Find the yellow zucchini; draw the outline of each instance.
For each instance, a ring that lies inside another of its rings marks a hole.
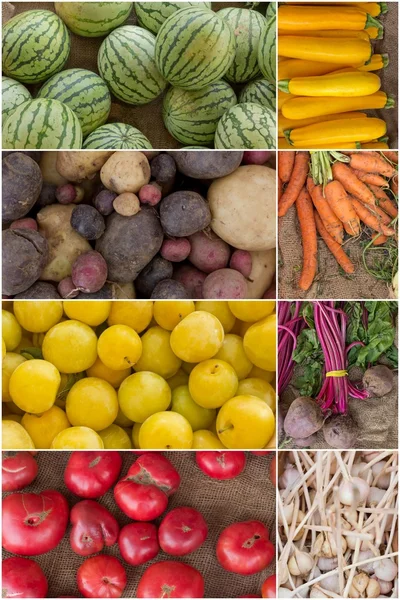
[[[277,97],[278,103],[278,110],[282,110],[281,109],[284,103],[291,99],[294,99],[296,96],[289,94],[288,94],[281,92],[278,89],[278,99]]]
[[[348,30],[361,30],[371,27],[382,28],[381,24],[373,17],[364,11],[352,6],[340,6],[338,7],[327,4],[322,6],[307,6],[281,5],[278,10],[278,28],[287,31],[306,30],[311,31],[324,29],[327,30],[337,29]]]
[[[339,65],[348,66],[356,64],[363,64],[370,60],[372,52],[370,43],[360,39],[321,38],[315,37],[287,36],[279,36],[278,43],[279,54],[286,57],[328,63],[334,63]]]
[[[356,31],[336,29],[337,30],[326,30],[312,31],[312,37],[337,38],[362,39],[368,42],[370,41],[370,37],[365,30]],[[293,35],[305,37],[310,36],[310,31],[299,30],[293,31],[281,30],[280,28],[279,32],[279,36]]]
[[[291,144],[298,148],[303,147],[307,148],[313,144],[322,144],[337,145],[348,142],[367,142],[386,135],[386,124],[384,120],[376,118],[365,118],[363,119],[344,119],[328,121],[299,128],[285,130],[285,137]]]
[[[369,62],[369,63],[356,67],[362,71],[369,71],[367,72],[379,70],[388,66],[389,62],[389,55],[385,53],[386,54],[373,54]]]
[[[381,85],[380,78],[373,73],[365,72],[356,70],[355,72],[334,73],[312,77],[296,77],[291,79],[281,80],[278,85],[280,91],[300,96],[323,97],[352,97],[365,96],[373,94],[379,90]]]
[[[369,14],[374,17],[381,15],[386,14],[387,10],[387,4],[384,2],[335,2],[329,5],[332,6],[352,6],[363,10]],[[304,2],[288,2],[285,4],[309,4]]]
[[[361,148],[364,149],[377,149],[388,150],[390,146],[386,143],[377,141],[379,142],[369,142],[362,144],[361,143]]]
[[[394,99],[381,90],[374,94],[367,96],[348,98],[334,98],[336,97],[324,98],[296,97],[289,100],[282,105],[282,114],[289,119],[296,119],[307,118],[331,114],[342,113],[352,111],[374,109],[393,108],[394,104]]]
[[[291,79],[294,77],[304,77],[324,75],[340,69],[341,65],[306,60],[288,59],[283,63],[278,63],[278,80],[287,79]]]
[[[284,130],[300,127],[302,127],[316,123],[332,120],[337,120],[342,118],[346,118],[348,119],[353,118],[357,119],[366,117],[368,114],[361,112],[347,112],[349,113],[344,113],[332,115],[327,115],[305,119],[288,119],[280,113],[278,115],[278,137],[284,137]]]
[[[337,146],[330,146],[325,144],[319,145],[308,145],[307,150],[353,150],[359,149],[363,146],[358,142],[351,143],[341,144]],[[291,150],[296,150],[299,148],[296,148],[287,141],[286,138],[278,138],[278,149]]]

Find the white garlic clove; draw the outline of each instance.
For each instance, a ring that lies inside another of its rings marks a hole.
[[[340,484],[338,493],[340,502],[345,505],[354,507],[359,505],[366,501],[369,491],[370,487],[366,481],[358,477],[354,477],[349,481],[345,480]]]
[[[381,580],[388,582],[392,582],[396,577],[398,569],[396,564],[390,559],[383,559],[374,562],[373,565],[376,577]]]
[[[300,476],[298,470],[294,466],[289,465],[284,471],[278,480],[279,488],[283,489],[290,488],[294,487],[300,480]]]
[[[295,576],[301,576],[305,577],[311,570],[314,565],[314,561],[310,554],[306,552],[295,551],[290,558],[288,562],[288,568],[290,573]]]

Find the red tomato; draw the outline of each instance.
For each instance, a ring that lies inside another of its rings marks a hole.
[[[5,492],[11,492],[20,490],[29,485],[36,478],[38,470],[38,466],[36,461],[29,452],[18,452],[11,451],[7,452],[3,452],[2,465],[2,490]]]
[[[253,455],[260,456],[264,456],[268,455],[271,451],[250,451]]]
[[[70,457],[64,475],[64,480],[66,485],[70,491],[79,496],[85,498],[97,498],[105,494],[112,486],[118,478],[122,464],[122,460],[119,452],[98,450],[100,451],[73,451]]]
[[[242,472],[245,466],[246,458],[244,451],[198,451],[196,454],[196,460],[197,464],[204,473],[210,477],[215,479],[224,480],[235,478]]]
[[[2,597],[9,598],[45,598],[47,594],[48,586],[47,580],[40,566],[34,560],[18,557],[12,557],[4,560],[2,564]]]
[[[129,470],[128,474],[136,483],[152,484],[158,487],[168,496],[172,495],[178,488],[180,484],[180,475],[170,461],[161,454],[157,452],[146,452],[138,457]]]
[[[83,500],[75,505],[71,511],[70,518],[72,525],[70,536],[71,547],[73,551],[82,556],[87,556],[94,554],[103,550],[104,546],[111,546],[117,542],[119,531],[119,526],[117,521],[111,513],[104,507],[97,502],[92,500]]]
[[[193,508],[187,507],[180,507],[174,509],[166,515],[160,525],[158,534],[160,546],[163,551],[174,556],[182,556],[190,553],[198,549],[205,542],[208,532],[208,526],[201,513]]]
[[[262,591],[262,597],[265,598],[276,598],[277,596],[276,581],[276,576],[275,574],[266,578],[262,586],[261,593]]]
[[[218,560],[223,568],[228,571],[244,575],[251,575],[259,572],[269,565],[274,556],[274,548],[269,539],[268,531],[265,525],[259,521],[245,521],[235,523],[223,530],[218,540],[216,550]]]
[[[104,555],[100,555],[86,559],[77,572],[77,583],[79,591],[84,597],[93,598],[120,598],[127,584],[127,576],[124,568],[118,559],[112,556]]]
[[[68,522],[68,514],[69,510],[67,501],[62,494],[54,490],[47,490],[39,494],[29,493],[17,493],[7,496],[3,501],[2,545],[7,551],[17,554],[28,556],[43,554],[55,548],[64,536]]]
[[[200,598],[204,597],[204,580],[201,574],[194,568],[183,563],[172,561],[164,561],[152,565],[146,569],[139,582],[136,594],[138,598]]]
[[[277,486],[277,482],[276,463],[276,455],[275,453],[270,464],[270,479],[273,484],[273,485]]]
[[[168,503],[168,497],[163,491],[154,485],[146,485],[137,483],[131,479],[128,470],[128,474],[125,478],[118,482],[114,489],[114,497],[117,504],[124,513],[133,520],[142,521],[150,521],[156,519],[166,510]]]
[[[130,565],[137,566],[155,558],[160,549],[158,539],[156,526],[151,523],[138,522],[129,524],[122,528],[118,540],[119,547],[122,558]]]

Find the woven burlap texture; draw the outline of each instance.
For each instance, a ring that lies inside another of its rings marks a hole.
[[[134,597],[139,579],[149,565],[163,560],[177,560],[197,568],[205,578],[205,597],[220,598],[233,598],[248,594],[260,595],[261,586],[266,576],[275,572],[275,559],[267,570],[252,576],[242,576],[225,571],[217,561],[215,551],[217,539],[224,528],[235,522],[247,520],[260,520],[269,527],[271,541],[275,544],[275,516],[276,496],[275,489],[269,479],[269,468],[273,453],[266,457],[257,457],[247,452],[246,468],[239,477],[224,482],[211,479],[198,468],[195,459],[195,452],[164,452],[182,476],[179,490],[169,499],[168,511],[179,506],[188,506],[198,509],[203,515],[208,524],[209,530],[207,539],[203,546],[193,553],[183,557],[171,557],[162,552],[153,560],[140,567],[131,567],[119,557],[118,544],[106,549],[103,553],[115,556],[121,560],[127,572],[128,584],[122,597]],[[76,572],[85,559],[72,552],[69,542],[70,525],[61,543],[49,553],[32,558],[40,564],[49,580],[48,598],[72,595],[79,597],[76,581]],[[61,451],[40,451],[36,457],[39,467],[38,478],[23,491],[38,492],[48,489],[56,489],[65,495],[71,507],[80,500],[65,487],[63,475],[70,453]],[[116,517],[121,527],[132,522],[115,504],[112,490],[98,500]],[[123,453],[123,476],[137,457],[131,452],[127,451]],[[3,552],[3,559],[11,555]]]
[[[183,146],[169,134],[163,123],[162,116],[162,106],[164,94],[145,106],[133,106],[124,103],[112,96],[112,106],[108,122],[120,122],[129,124],[137,128],[145,134],[155,149],[170,149],[179,148]],[[71,32],[71,51],[69,59],[64,69],[73,68],[84,68],[98,73],[97,64],[97,53],[104,38],[87,38],[76,35]],[[54,12],[54,4],[49,2],[15,2],[14,4],[16,14],[33,9],[46,9]],[[134,9],[126,23],[132,25],[137,24]],[[215,2],[212,6],[215,11],[227,6],[222,2]],[[247,5],[243,2],[229,2],[228,6],[243,7]],[[41,86],[28,86],[35,93]]]

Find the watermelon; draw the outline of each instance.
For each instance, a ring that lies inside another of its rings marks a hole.
[[[158,70],[154,59],[155,45],[155,37],[151,32],[136,26],[123,26],[112,32],[102,43],[98,55],[98,67],[100,74],[106,82],[114,95],[119,99],[129,104],[141,105],[150,102],[162,93],[167,83]]]
[[[234,34],[236,47],[234,60],[225,75],[228,80],[235,83],[244,83],[260,75],[260,71],[257,60],[258,48],[259,39],[267,22],[264,16],[253,10],[242,8],[224,8],[218,12],[218,15],[224,19],[230,26]]]
[[[223,77],[232,63],[235,53],[235,45],[233,33],[228,24],[217,14],[210,10],[196,7],[191,7],[177,11],[166,20],[161,27],[156,38],[155,59],[159,70],[165,78],[176,87],[192,90],[201,89]]]
[[[106,122],[111,108],[111,97],[106,84],[97,73],[83,69],[76,68],[63,71],[55,75],[45,83],[39,91],[37,97],[50,98],[58,100],[66,105],[75,112],[80,122],[82,128],[82,132],[84,137]]]
[[[133,2],[54,2],[56,12],[61,18],[72,32],[83,37],[99,37],[108,35],[111,31],[125,22],[131,13]]]
[[[14,111],[16,107],[32,98],[30,93],[26,87],[22,84],[13,79],[6,77],[2,77],[2,122],[4,123],[9,114]]]
[[[205,145],[212,144],[216,128],[219,120],[226,110],[235,105],[237,101],[235,93],[228,83],[222,80],[211,84],[201,90],[193,91],[171,87],[164,98],[163,109],[163,119],[166,127],[173,137],[184,144]]]
[[[139,25],[147,29],[153,33],[157,34],[161,26],[167,18],[180,9],[195,6],[203,8],[211,9],[211,2],[199,2],[195,1],[189,2],[135,2],[135,10]]]
[[[2,67],[5,75],[24,83],[37,83],[42,82],[61,70],[69,57],[70,49],[70,35],[62,20],[53,12],[46,10],[28,10],[13,17],[3,26],[2,33],[3,38],[2,45]]]
[[[5,122],[3,129],[3,148],[8,149],[80,149],[82,145],[82,130],[78,118],[70,108],[57,100],[40,98],[25,102],[15,109]]]
[[[277,9],[277,2],[271,2],[273,1],[269,2],[266,12],[266,17],[268,20],[275,15],[276,15]]]
[[[275,112],[276,110],[276,89],[274,85],[270,83],[265,79],[258,79],[247,84],[241,92],[239,98],[239,102],[242,103],[249,102],[259,104]]]
[[[111,150],[132,149],[151,149],[152,145],[143,133],[131,125],[120,123],[110,123],[102,126],[88,136],[85,141],[83,147],[85,149],[107,149]]]
[[[262,73],[267,80],[274,85],[276,85],[276,16],[272,16],[268,21],[261,35],[258,48],[258,61],[259,67]]]
[[[238,104],[227,111],[220,120],[217,127],[215,137],[215,148],[220,149],[271,149],[275,147],[276,143],[276,117],[274,112],[266,108],[254,103]]]

